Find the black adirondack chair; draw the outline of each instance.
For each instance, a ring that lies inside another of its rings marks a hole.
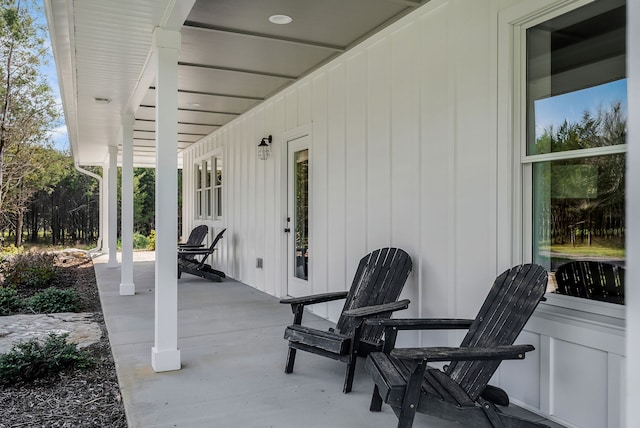
[[[178,249],[193,248],[201,248],[205,245],[202,244],[207,235],[208,231],[208,225],[200,225],[192,229],[186,242],[182,243],[178,243]],[[193,260],[196,256],[183,254],[182,256],[179,252],[179,257],[187,258]]]
[[[459,422],[465,427],[544,427],[545,425],[532,422],[503,413],[491,400],[495,397],[508,404],[508,396],[500,389],[486,385],[504,359],[524,359],[525,353],[535,349],[530,345],[512,345],[545,293],[548,272],[541,266],[528,264],[513,267],[500,275],[495,281],[475,320],[455,319],[426,319],[366,320],[367,325],[383,326],[385,330],[385,347],[383,352],[369,354],[365,368],[372,375],[375,385],[370,411],[380,411],[383,401],[391,405],[399,420],[398,427],[411,427],[416,411]],[[398,330],[409,330],[413,329],[468,329],[468,333],[459,347],[404,348],[392,349]],[[427,366],[427,362],[451,361],[444,371]]]
[[[568,263],[561,265],[555,273],[556,282],[558,286],[557,292],[561,294],[574,296],[620,304],[624,304],[625,271],[624,267],[598,261],[573,261]]]
[[[216,245],[223,236],[226,229],[222,229],[216,236],[208,248],[178,248],[178,279],[180,279],[183,272],[218,282],[221,282],[226,276],[223,272],[212,268],[206,261],[209,255],[213,254],[216,249]],[[198,262],[197,255],[202,257]]]
[[[282,299],[281,303],[290,304],[294,315],[294,323],[286,328],[284,336],[289,342],[285,373],[292,373],[297,349],[303,350],[347,363],[343,393],[351,392],[357,356],[366,356],[370,351],[381,349],[382,328],[378,326],[363,326],[364,319],[368,317],[389,318],[394,311],[408,308],[409,300],[397,301],[412,268],[411,259],[405,251],[395,248],[384,248],[374,251],[361,259],[349,291],[328,293],[302,297]],[[332,301],[346,298],[342,313],[335,328],[325,331],[301,325],[305,305]]]

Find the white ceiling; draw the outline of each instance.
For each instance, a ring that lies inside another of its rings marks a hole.
[[[138,166],[153,166],[155,162],[155,89],[143,77],[151,47],[152,34],[155,27],[181,30],[182,46],[179,55],[178,80],[178,148],[182,150],[334,57],[429,0],[115,0],[44,0],[72,149],[76,162],[82,165],[98,165],[104,163],[109,145],[121,145],[121,116],[131,110],[134,114],[134,163]],[[273,14],[286,14],[294,19],[289,25],[274,25],[267,20]],[[98,104],[94,98],[108,98],[109,104]]]

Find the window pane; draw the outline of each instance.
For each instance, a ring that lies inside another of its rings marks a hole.
[[[220,219],[221,217],[222,219],[222,189],[221,187],[217,187],[216,189],[215,187],[216,208],[216,218]]]
[[[222,185],[222,160],[221,158],[217,158],[215,159],[216,169],[216,186]]]
[[[205,161],[205,169],[206,173],[205,186],[206,187],[208,188],[212,186],[212,167],[211,162]]]
[[[537,163],[533,165],[534,193],[534,261],[554,272],[561,265],[573,260],[597,260],[623,265],[625,258],[624,240],[625,232],[625,154],[612,155]]]
[[[294,159],[295,176],[294,176],[295,210],[294,224],[295,238],[295,276],[301,279],[308,280],[309,251],[309,181],[309,150],[305,149],[300,151],[295,152]]]
[[[199,163],[197,166],[196,164],[195,184],[196,189],[201,189],[202,187],[202,167]]]
[[[599,139],[591,136],[608,116],[625,117],[627,108],[626,61],[626,8],[623,1],[603,0],[588,5],[540,24],[527,30],[527,154],[531,155],[622,144],[626,142],[620,138],[622,133],[614,131],[609,135],[600,133]],[[624,120],[618,120],[616,124],[624,124]]]

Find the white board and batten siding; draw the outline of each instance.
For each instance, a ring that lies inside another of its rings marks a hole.
[[[511,211],[512,197],[503,195],[504,182],[514,167],[503,150],[508,130],[499,128],[506,122],[498,117],[501,111],[498,76],[510,75],[499,67],[512,63],[500,59],[500,15],[506,9],[537,2],[485,0],[434,0],[183,151],[184,234],[199,223],[228,228],[215,261],[230,277],[277,297],[286,293],[286,136],[302,129],[310,132],[310,273],[313,293],[347,290],[360,257],[372,250],[384,246],[401,247],[411,255],[415,266],[401,297],[411,299],[411,306],[398,317],[474,317],[494,278],[514,261],[512,222],[504,209]],[[497,375],[495,383],[507,386],[513,401],[572,427],[622,427],[620,408],[624,331],[600,323],[595,337],[593,325],[575,318],[565,323],[553,314],[535,315],[520,340],[534,344],[537,350],[523,362],[511,362]],[[194,163],[218,151],[224,161],[223,220],[217,223],[194,218]],[[427,335],[409,334],[400,338],[403,345],[456,345],[461,335],[438,332]],[[261,138],[273,135],[272,156],[266,161],[257,160],[256,148]],[[313,308],[318,315],[336,320],[341,304],[326,304]],[[263,268],[256,268],[256,258],[263,258]]]

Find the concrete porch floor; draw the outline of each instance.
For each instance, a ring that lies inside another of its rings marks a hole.
[[[120,268],[107,268],[107,256],[94,258],[97,281],[122,394],[130,427],[324,427],[395,427],[398,421],[389,406],[384,405],[381,413],[372,413],[368,410],[373,384],[363,368],[364,360],[360,359],[352,393],[342,394],[345,364],[303,352],[298,353],[293,374],[283,374],[287,347],[283,337],[284,328],[293,321],[290,307],[278,303],[278,299],[231,279],[216,283],[186,274],[178,281],[178,345],[181,352],[182,370],[155,374],[151,367],[151,350],[154,340],[154,253],[136,251],[134,268],[135,296],[119,296]],[[459,428],[463,425],[418,414],[413,427]],[[302,323],[325,328],[333,324],[307,312]],[[525,414],[533,420],[544,420],[539,416],[511,406],[510,411]],[[552,422],[545,422],[552,427],[562,427]]]

